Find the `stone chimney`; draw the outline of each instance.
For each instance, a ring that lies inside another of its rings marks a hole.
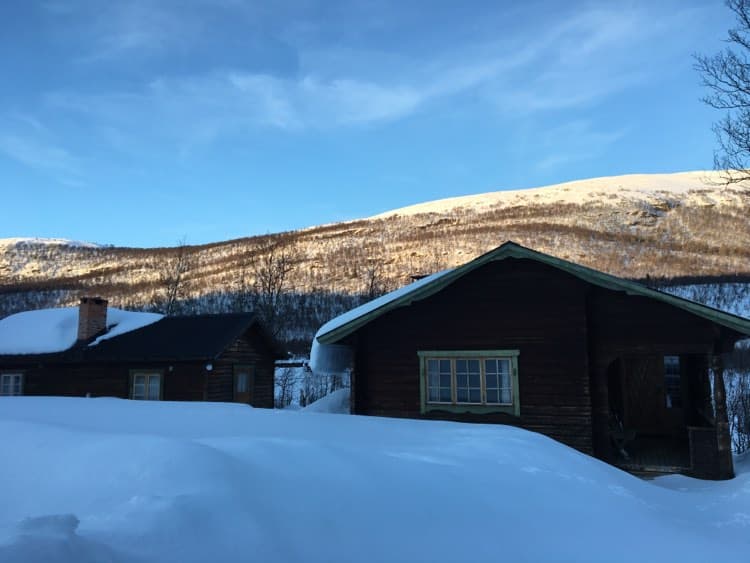
[[[82,297],[80,300],[78,326],[78,341],[86,341],[103,332],[106,328],[108,301],[99,297]]]

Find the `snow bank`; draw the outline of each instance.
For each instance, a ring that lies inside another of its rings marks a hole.
[[[0,555],[4,563],[28,563],[33,562],[56,563],[113,563],[122,560],[113,550],[97,542],[84,538],[77,534],[78,520],[74,515],[64,514],[25,519],[17,527],[17,535],[15,541],[4,546],[0,545]]]
[[[61,352],[73,346],[77,340],[78,322],[78,307],[68,307],[66,308],[44,309],[18,313],[0,320],[0,354],[32,354]],[[107,320],[108,332],[96,340],[92,345],[109,338],[149,325],[163,318],[161,314],[127,311],[110,307],[107,312]]]
[[[306,412],[314,412],[336,414],[349,414],[350,410],[350,390],[347,388],[341,388],[325,396],[302,409]]]
[[[57,563],[116,560],[122,563],[232,561],[335,562],[471,562],[522,561],[628,562],[659,561],[745,563],[750,549],[750,474],[743,464],[735,481],[713,483],[672,476],[667,483],[642,481],[540,435],[509,427],[264,410],[229,404],[140,402],[112,399],[0,397],[0,430],[5,454],[0,469],[0,561],[53,561]]]

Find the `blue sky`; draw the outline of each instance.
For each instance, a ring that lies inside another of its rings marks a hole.
[[[209,242],[361,217],[422,201],[502,189],[523,188],[603,175],[684,171],[711,168],[714,142],[711,125],[720,115],[698,101],[703,93],[690,56],[719,50],[733,19],[720,0],[459,2],[348,1],[250,2],[227,0],[101,2],[97,0],[49,0],[41,3],[13,1],[0,6],[0,182],[3,209],[0,236],[60,237],[115,245],[152,246]]]

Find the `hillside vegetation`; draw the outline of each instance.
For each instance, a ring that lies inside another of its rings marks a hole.
[[[371,218],[203,245],[145,249],[109,247],[30,239],[8,239],[0,242],[0,315],[27,308],[74,303],[82,293],[102,294],[118,307],[159,308],[178,261],[184,267],[179,280],[178,311],[232,310],[247,307],[249,294],[257,294],[263,276],[283,258],[283,286],[275,306],[295,295],[290,305],[302,324],[319,322],[365,298],[408,283],[413,276],[460,265],[508,240],[623,277],[660,280],[685,279],[741,280],[750,276],[750,187],[723,186],[716,172],[692,172],[666,175],[635,175],[587,180],[528,190],[504,191],[426,203],[389,212]]]

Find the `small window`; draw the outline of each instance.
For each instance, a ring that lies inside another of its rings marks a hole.
[[[665,386],[666,408],[682,408],[682,397],[681,378],[680,361],[679,356],[664,356],[664,368]]]
[[[236,375],[236,393],[245,393],[249,392],[249,374],[246,372],[238,372]]]
[[[458,352],[450,351],[419,352],[422,372],[422,413],[431,410],[475,410],[479,412],[511,412],[518,415],[520,411],[517,399],[517,361],[518,351],[512,350],[497,351]]]
[[[0,375],[0,395],[5,396],[17,396],[23,394],[23,374],[19,373],[5,373]]]
[[[131,398],[135,400],[161,400],[161,383],[162,377],[160,372],[139,372],[132,373],[132,383]]]

